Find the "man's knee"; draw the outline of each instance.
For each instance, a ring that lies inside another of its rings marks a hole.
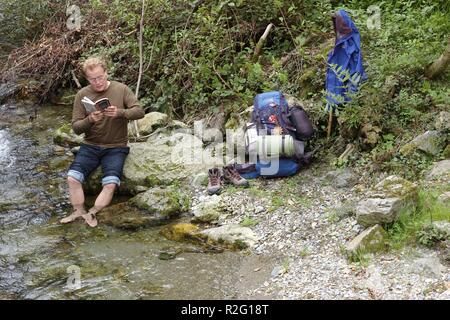
[[[69,185],[70,186],[81,186],[81,182],[74,178],[70,176],[67,177],[67,181]]]
[[[114,192],[116,188],[116,184],[114,183],[111,183],[103,185],[103,190],[110,192]]]

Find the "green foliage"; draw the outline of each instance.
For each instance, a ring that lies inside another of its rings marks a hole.
[[[430,247],[434,246],[437,243],[441,241],[445,241],[448,237],[447,233],[443,230],[437,228],[435,225],[429,224],[430,225],[425,225],[417,234],[417,239],[419,243],[425,246]]]
[[[436,200],[438,195],[444,191],[442,190],[420,190],[419,195],[418,205],[415,212],[403,212],[397,221],[387,227],[387,231],[390,239],[391,246],[398,249],[407,244],[413,244],[418,243],[423,245],[430,246],[439,241],[445,240],[448,236],[436,229],[431,223],[434,221],[450,221],[450,215],[447,207]]]
[[[240,222],[240,226],[245,227],[252,227],[258,224],[260,222],[250,217],[245,217],[241,223]]]
[[[21,1],[9,0],[2,0],[0,3],[0,45],[8,45],[14,47],[22,45],[27,40],[31,40],[37,36],[42,32],[49,17],[56,13],[64,12],[64,8],[65,1],[59,0],[25,0]]]

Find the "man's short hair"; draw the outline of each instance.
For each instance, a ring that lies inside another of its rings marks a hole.
[[[86,59],[82,65],[82,69],[85,75],[87,70],[91,70],[98,66],[102,67],[105,71],[107,70],[107,66],[105,61],[101,58],[99,57],[91,57],[87,59]]]

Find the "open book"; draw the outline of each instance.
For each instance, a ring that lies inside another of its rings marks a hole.
[[[108,98],[102,98],[94,102],[92,100],[85,96],[81,101],[83,104],[87,112],[90,113],[96,111],[104,111],[107,107],[111,106],[111,104]]]

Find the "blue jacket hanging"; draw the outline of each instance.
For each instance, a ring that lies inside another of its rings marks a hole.
[[[332,17],[334,25],[334,29],[336,34],[336,40],[334,48],[329,54],[328,59],[328,66],[326,76],[326,88],[327,92],[326,97],[327,103],[327,107],[338,105],[341,103],[331,96],[329,93],[342,97],[345,102],[351,99],[347,96],[347,92],[356,92],[361,82],[367,79],[363,66],[360,44],[360,35],[357,28],[347,13],[343,10],[338,10]],[[329,65],[337,65],[336,68],[342,67],[342,70],[347,70],[354,81],[342,81],[342,75],[340,76]]]

